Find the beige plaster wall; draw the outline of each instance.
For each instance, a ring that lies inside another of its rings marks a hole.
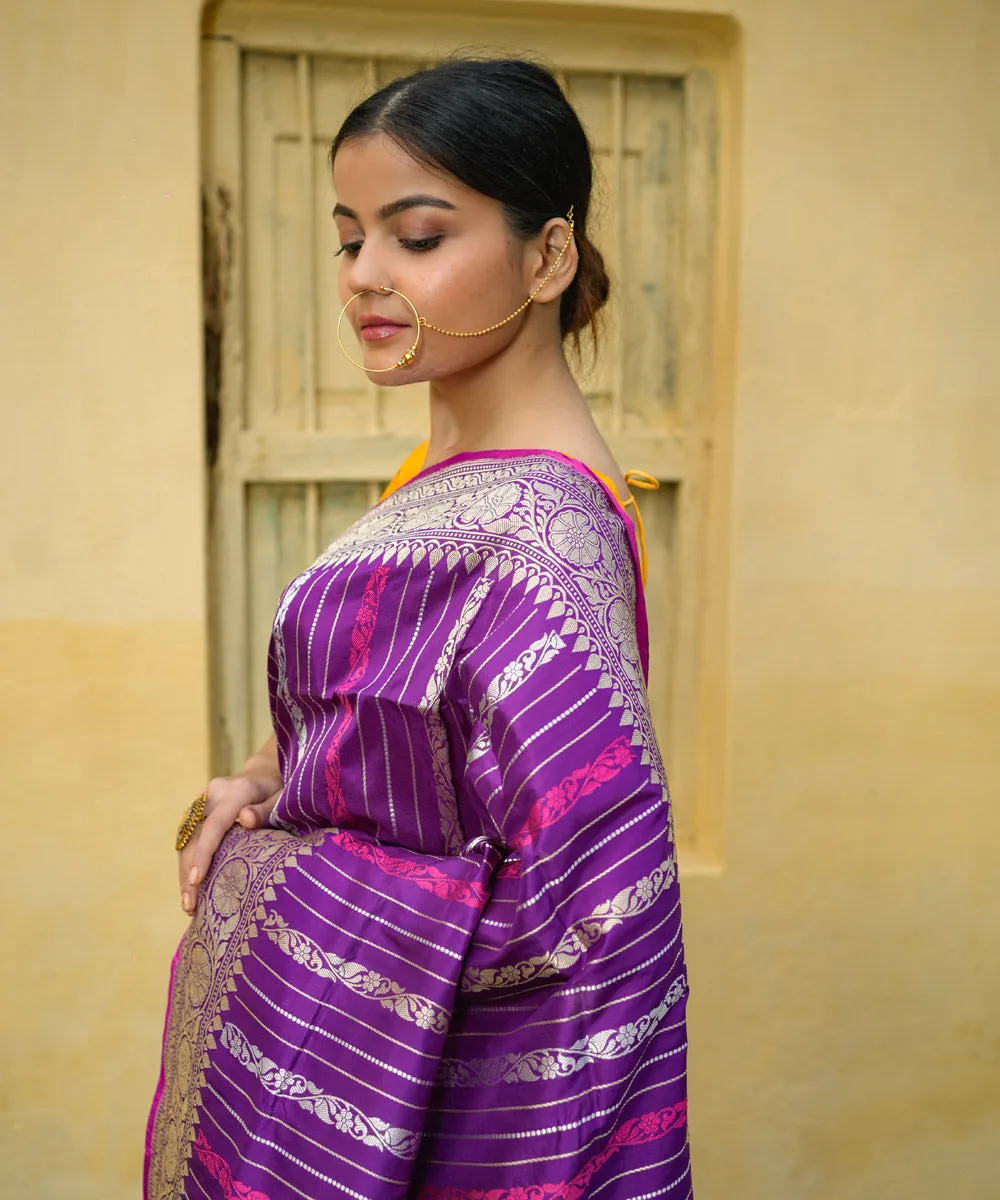
[[[167,966],[183,921],[171,891],[170,831],[178,808],[202,780],[207,759],[201,438],[200,238],[197,187],[197,3],[186,0],[10,0],[0,5],[0,617],[0,726],[3,748],[2,1065],[0,1069],[0,1195],[16,1200],[120,1200],[137,1195],[144,1111],[152,1085]]]
[[[693,1134],[702,1195],[710,1200],[982,1200],[1000,1193],[1000,917],[995,850],[1000,840],[1000,424],[1000,5],[988,2],[777,2],[734,5],[745,27],[733,511],[727,869],[719,880],[691,879],[685,893],[692,974]]]
[[[685,895],[692,973],[693,1131],[699,1200],[982,1200],[1000,1189],[1000,966],[996,872],[1000,770],[1000,356],[995,329],[1000,308],[1000,6],[990,0],[734,0],[729,7],[690,0],[687,8],[734,13],[741,25],[742,53],[730,596],[727,863],[720,877],[688,877]],[[42,1200],[123,1200],[136,1194],[145,1110],[153,1083],[167,961],[181,924],[172,889],[171,826],[207,763],[200,371],[196,0],[9,0],[0,7],[0,406],[0,717],[4,749],[3,1045],[0,1194]]]

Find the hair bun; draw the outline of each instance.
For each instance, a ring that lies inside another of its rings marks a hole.
[[[597,315],[607,302],[610,296],[611,284],[602,255],[586,234],[576,230],[575,235],[578,252],[578,268],[573,282],[563,295],[560,312],[560,323],[563,336],[574,336],[579,342],[579,334],[594,326]]]

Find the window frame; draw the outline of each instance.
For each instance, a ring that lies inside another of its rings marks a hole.
[[[294,55],[299,63],[314,55],[427,62],[461,45],[490,45],[491,51],[528,46],[567,72],[626,73],[677,77],[684,86],[684,182],[676,427],[649,435],[612,432],[611,447],[625,467],[655,460],[661,481],[678,486],[676,578],[669,736],[662,747],[677,805],[678,843],[686,871],[716,871],[722,863],[727,700],[729,469],[732,428],[733,290],[732,286],[735,28],[726,18],[505,0],[433,4],[435,14],[404,6],[376,22],[334,4],[299,4],[257,0],[226,0],[205,9],[202,42],[202,158],[205,270],[206,389],[210,465],[209,598],[213,770],[234,770],[249,747],[249,632],[246,600],[247,540],[246,488],[255,483],[307,482],[306,521],[315,540],[317,483],[384,478],[387,461],[401,461],[412,448],[413,438],[382,434],[374,456],[372,439],[319,432],[312,420],[303,431],[262,434],[245,427],[245,280],[244,276],[242,63],[245,53],[261,52]],[[313,265],[303,262],[303,287],[311,289]]]

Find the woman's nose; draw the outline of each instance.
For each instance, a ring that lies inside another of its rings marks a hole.
[[[379,291],[382,286],[388,284],[387,272],[380,267],[378,257],[373,249],[369,250],[367,241],[355,257],[349,259],[345,265],[343,279],[352,293],[368,291]]]

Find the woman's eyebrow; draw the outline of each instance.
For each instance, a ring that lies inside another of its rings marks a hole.
[[[445,199],[428,194],[415,194],[392,202],[381,207],[378,211],[379,220],[386,220],[393,216],[413,208],[422,207],[430,207],[453,211],[457,207]],[[337,203],[333,210],[333,217],[342,216],[349,219],[358,220],[356,212],[343,204]]]

